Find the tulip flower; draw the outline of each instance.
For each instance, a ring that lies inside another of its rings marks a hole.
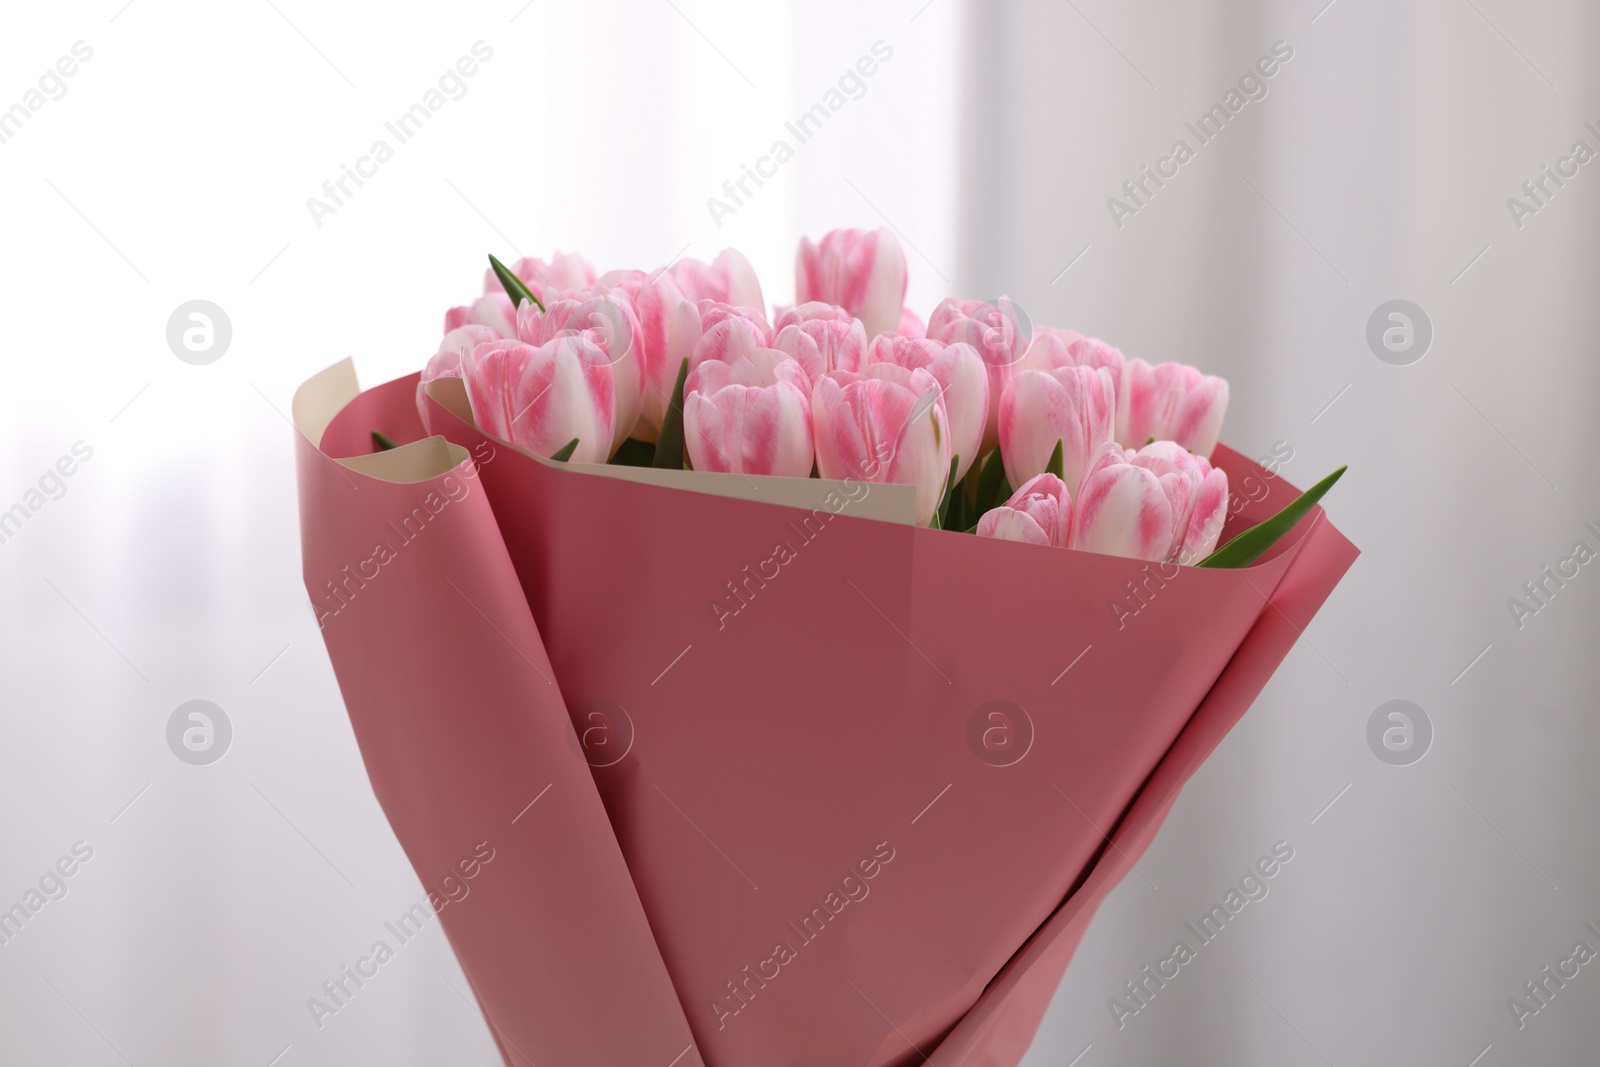
[[[999,408],[999,438],[1001,455],[1009,484],[1019,485],[1044,472],[1059,441],[1062,448],[1062,477],[1070,492],[1077,493],[1085,472],[1113,439],[1115,412],[1115,389],[1110,373],[1103,368],[1069,366],[1050,371],[1021,370],[1005,385]]]
[[[445,315],[445,329],[447,333],[467,325],[479,325],[491,328],[500,338],[516,338],[516,311],[511,298],[502,290],[489,293],[476,299],[469,305],[450,308]]]
[[[808,380],[799,365],[773,349],[757,349],[754,359],[738,358],[730,362],[707,359],[689,374],[684,395],[684,445],[694,469],[804,478],[810,475],[813,462],[813,443]]]
[[[549,458],[577,438],[577,448],[569,457],[572,462],[604,463],[612,451],[615,404],[614,366],[606,350],[594,340],[593,331],[566,332],[538,346],[507,338],[478,345],[467,364],[466,385],[475,421],[482,430],[536,454]]]
[[[478,344],[501,339],[501,335],[490,327],[474,324],[468,324],[453,329],[445,334],[436,353],[425,367],[418,388],[435,379],[445,377],[465,377],[466,364]]]
[[[1145,467],[1130,463],[1122,450],[1114,445],[1107,447],[1086,474],[1076,496],[1073,528],[1069,538],[1070,548],[1153,561],[1166,560],[1171,552],[1175,529],[1172,504],[1159,477]]]
[[[810,302],[782,311],[775,324],[773,346],[800,362],[814,382],[833,371],[859,372],[868,362],[868,335],[861,321],[844,308],[820,302]]]
[[[635,310],[625,291],[615,289],[586,299],[563,299],[550,301],[543,312],[530,302],[520,306],[517,315],[517,337],[525,344],[537,347],[562,337],[580,336],[601,353],[611,366],[614,404],[609,422],[612,436],[606,444],[605,456],[609,457],[628,436],[639,418],[643,400],[644,368],[639,342],[642,332]]]
[[[1032,340],[1022,359],[1016,365],[1016,369],[1052,370],[1067,366],[1083,366],[1108,369],[1120,398],[1125,372],[1125,361],[1122,353],[1105,342],[1095,338],[1086,338],[1074,331],[1049,327],[1039,327],[1034,330]]]
[[[706,360],[730,363],[740,358],[752,359],[757,350],[771,347],[771,330],[758,311],[705,299],[697,308],[702,331],[692,347],[690,358],[691,372]],[[678,368],[673,368],[674,377]]]
[[[1065,483],[1053,473],[1043,473],[1024,483],[1005,504],[990,510],[981,517],[975,532],[981,536],[1063,548],[1068,546],[1073,506]]]
[[[1168,497],[1174,508],[1174,547],[1168,558],[1183,564],[1195,564],[1215,551],[1227,515],[1228,483],[1226,472],[1213,467],[1205,456],[1191,453],[1174,441],[1157,441],[1124,453],[1129,462],[1149,470],[1161,479],[1178,474],[1194,483],[1194,491],[1187,495],[1190,501],[1186,515],[1179,513],[1179,497],[1169,492]]]
[[[552,296],[590,287],[596,283],[596,271],[581,254],[558,252],[554,253],[549,262],[536,258],[521,258],[509,266],[511,270],[543,303],[547,293]],[[504,288],[491,267],[485,271],[484,294],[504,293]]]
[[[957,479],[964,477],[979,454],[989,407],[988,378],[983,362],[973,347],[964,343],[945,344],[917,337],[883,334],[873,339],[869,349],[868,370],[886,363],[909,369],[925,368],[938,381],[949,420],[952,454],[958,456]]]
[[[651,443],[657,439],[681,363],[691,355],[702,330],[699,310],[694,302],[684,294],[672,276],[665,272],[648,273],[632,270],[608,272],[592,286],[596,293],[623,292],[629,298],[637,319],[639,351],[643,381],[642,398],[637,422],[629,427],[632,436]]]
[[[696,303],[707,299],[764,312],[765,308],[761,287],[753,268],[746,257],[735,249],[724,249],[710,264],[695,259],[679,259],[670,269],[670,273],[686,298]]]
[[[922,319],[913,311],[909,308],[902,308],[899,324],[896,331],[901,337],[920,338],[926,337],[926,326]]]
[[[1158,562],[1198,563],[1214,549],[1226,516],[1227,486],[1226,473],[1211,466],[1205,457],[1190,453],[1173,441],[1159,441],[1135,451],[1109,445],[1086,474],[1076,498],[1071,547]]]
[[[845,229],[830,231],[816,244],[802,238],[796,256],[796,299],[799,304],[818,301],[841,306],[862,322],[868,337],[896,330],[901,321],[908,280],[905,258],[896,237],[886,228],[874,231]]]
[[[914,485],[915,489],[915,520],[926,526],[935,515],[944,492],[950,466],[951,448],[948,421],[937,380],[925,369],[908,370],[890,365],[878,369],[875,374],[904,376],[899,382],[885,376],[867,377],[846,371],[832,371],[815,383],[811,403],[817,466],[822,478]]]
[[[1025,354],[1031,340],[1025,319],[1008,298],[1002,297],[993,303],[948,298],[937,306],[928,321],[926,333],[928,338],[946,343],[963,342],[973,346],[985,363],[990,381],[990,404],[981,449],[986,452],[999,443],[999,404],[1006,384],[1015,372],[1014,364]]]
[[[1216,446],[1228,403],[1228,383],[1223,378],[1205,375],[1193,367],[1171,362],[1152,366],[1139,358],[1127,362],[1125,383],[1118,400],[1117,440],[1127,447],[1140,447],[1151,438],[1173,441],[1194,453],[1208,457]]]

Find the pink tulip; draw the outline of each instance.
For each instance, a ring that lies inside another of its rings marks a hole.
[[[615,289],[584,299],[560,299],[549,301],[542,312],[530,301],[517,308],[517,338],[525,344],[537,347],[559,338],[579,336],[601,353],[611,366],[614,404],[609,423],[613,435],[604,454],[608,457],[621,445],[637,422],[642,408],[645,369],[639,343],[642,332],[633,304],[624,290]]]
[[[1076,496],[1073,526],[1069,540],[1071,547],[1092,552],[1155,561],[1169,559],[1176,529],[1171,501],[1161,479],[1148,468],[1130,463],[1124,451],[1114,445],[1107,447],[1086,474]]]
[[[445,317],[445,329],[447,333],[467,325],[480,325],[493,329],[498,337],[513,339],[516,335],[516,313],[511,300],[503,291],[496,291],[477,298],[470,305],[454,307],[448,310]]]
[[[1063,445],[1062,479],[1075,495],[1086,471],[1113,440],[1116,392],[1108,370],[1068,365],[1051,371],[1021,370],[1005,385],[999,408],[999,438],[1002,458],[1009,483],[1017,486],[1045,471],[1058,441]]]
[[[554,295],[592,286],[596,281],[596,271],[581,254],[558,252],[554,253],[549,262],[536,258],[521,258],[510,265],[510,269],[543,302],[547,293]],[[485,270],[484,294],[505,293],[502,284],[492,267]]]
[[[1107,369],[1121,394],[1121,384],[1125,375],[1125,361],[1120,351],[1100,339],[1083,337],[1075,331],[1048,327],[1038,327],[1034,331],[1031,343],[1023,357],[1016,365],[1016,369],[1052,370],[1066,366],[1082,366]]]
[[[810,302],[782,312],[775,323],[773,346],[800,362],[814,382],[833,371],[859,372],[867,363],[867,334],[862,323],[848,311],[838,306],[817,302]]]
[[[980,518],[976,532],[981,536],[1063,548],[1067,547],[1071,528],[1072,503],[1065,483],[1054,474],[1044,473],[1025,482],[1004,505],[991,509]]]
[[[869,372],[878,365],[890,364],[909,369],[926,368],[938,381],[949,419],[952,453],[958,457],[957,478],[964,477],[979,454],[989,407],[988,378],[983,362],[973,347],[964,343],[945,344],[917,337],[882,334],[872,340],[867,361]]]
[[[570,458],[573,462],[604,463],[612,451],[615,400],[613,366],[607,353],[587,331],[562,334],[537,347],[517,340],[498,340],[477,345],[467,366],[466,383],[474,419],[484,431],[541,456],[551,456],[577,437],[579,444]]]
[[[642,362],[643,392],[637,423],[631,426],[632,436],[653,443],[657,438],[682,361],[690,356],[701,334],[700,313],[694,302],[685,296],[671,275],[665,272],[650,274],[634,270],[608,272],[593,285],[596,293],[623,292],[629,298],[637,318],[639,330],[639,354]]]
[[[928,322],[926,332],[927,338],[948,343],[963,342],[973,346],[985,363],[990,381],[990,405],[981,449],[985,452],[999,443],[999,404],[1006,384],[1015,372],[1014,364],[1024,355],[1029,345],[1030,335],[1025,319],[1008,298],[1002,297],[992,303],[949,298],[938,304]]]
[[[698,310],[701,332],[690,352],[690,372],[707,360],[731,363],[741,358],[752,359],[757,350],[771,347],[771,331],[759,312],[710,300],[700,301]]]
[[[754,360],[740,358],[728,363],[708,359],[695,368],[687,380],[684,401],[684,445],[694,469],[804,478],[810,476],[813,460],[813,437],[807,379],[798,364],[774,350],[758,349]]]
[[[1126,362],[1121,352],[1107,343],[1097,338],[1088,338],[1079,336],[1074,338],[1068,346],[1069,357],[1075,365],[1102,368],[1106,369],[1117,384],[1120,397],[1126,376]]]
[[[722,303],[749,308],[761,312],[765,309],[761,287],[753,268],[746,257],[735,249],[724,249],[710,264],[695,259],[681,259],[671,266],[671,273],[682,292],[690,301],[712,300]]]
[[[1152,366],[1139,359],[1128,361],[1124,387],[1119,398],[1116,438],[1127,447],[1140,447],[1150,439],[1171,440],[1197,454],[1209,456],[1216,446],[1228,403],[1228,382],[1220,377],[1204,375],[1194,367],[1170,362]]]
[[[500,339],[500,335],[490,327],[474,324],[468,324],[453,329],[446,333],[437,352],[425,367],[419,383],[419,387],[435,379],[445,377],[465,377],[466,364],[478,344]]]
[[[1168,497],[1174,508],[1175,546],[1168,558],[1183,564],[1196,564],[1215,550],[1227,515],[1228,483],[1226,472],[1213,467],[1205,456],[1191,453],[1173,441],[1157,441],[1124,453],[1129,462],[1149,470],[1165,483],[1168,476],[1177,475],[1193,483],[1193,492],[1169,491]],[[1180,513],[1180,506],[1186,499],[1188,511]]]
[[[798,304],[819,301],[841,306],[862,322],[869,337],[895,330],[899,325],[908,282],[906,262],[898,242],[888,229],[869,231],[845,229],[830,231],[817,244],[802,238],[796,256],[796,297]]]
[[[817,466],[822,478],[914,485],[915,489],[915,519],[921,525],[930,523],[942,498],[951,458],[948,422],[937,380],[927,370],[908,370],[891,366],[879,369],[878,374],[903,373],[905,384],[882,377],[865,377],[846,371],[833,371],[815,384],[811,403]]]

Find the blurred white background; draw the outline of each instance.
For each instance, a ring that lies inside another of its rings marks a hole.
[[[0,509],[50,496],[0,547],[0,908],[11,906],[80,840],[94,853],[0,953],[0,1064],[497,1064],[497,1054],[436,923],[319,1030],[305,1003],[422,892],[373,799],[301,583],[288,402],[300,380],[349,354],[368,385],[416,370],[433,350],[444,310],[477,292],[484,258],[580,248],[604,271],[741,247],[760,270],[770,302],[790,300],[795,241],[838,226],[893,227],[908,250],[912,306],[925,315],[943,295],[1014,295],[1035,319],[1107,338],[1133,357],[1188,360],[1233,381],[1227,442],[1252,455],[1288,445],[1287,478],[1303,485],[1349,462],[1329,512],[1365,553],[1245,720],[1192,781],[1147,857],[1099,911],[1026,1061],[1029,1067],[1167,1063],[1512,1065],[1580,1063],[1600,1040],[1600,968],[1586,967],[1520,1028],[1506,1002],[1600,926],[1596,697],[1600,572],[1586,565],[1519,628],[1506,602],[1600,527],[1595,421],[1599,164],[1585,164],[1535,205],[1521,189],[1583,142],[1600,151],[1600,9],[1578,3],[1469,0],[1220,4],[928,0],[738,4],[726,0],[329,6],[286,0],[108,2],[9,8],[0,40],[0,108],[44,102],[0,131],[6,386],[0,393]],[[1107,1004],[1280,839],[1296,857],[1220,939],[1120,1029]],[[894,55],[793,159],[719,227],[706,205],[879,40]],[[480,40],[494,53],[422,130],[318,226],[306,206]],[[1106,201],[1171,148],[1278,41],[1293,51],[1254,99],[1133,213],[1114,219]],[[192,298],[216,302],[232,321],[231,346],[210,366],[179,362],[165,342],[168,315]],[[192,698],[219,704],[234,728],[225,759],[191,767],[167,748],[167,719]],[[1421,762],[1392,767],[1368,748],[1367,719],[1392,698],[1422,707],[1435,735]],[[1368,348],[1368,316],[1394,298],[1420,305],[1434,334],[1421,361],[1391,366]],[[59,483],[44,475],[79,442],[93,455]],[[39,81],[81,41],[71,77]],[[1539,208],[1514,219],[1510,196]]]

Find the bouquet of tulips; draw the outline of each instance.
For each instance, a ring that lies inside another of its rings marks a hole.
[[[728,248],[711,263],[684,259],[654,273],[622,269],[601,276],[578,254],[522,259],[509,268],[491,255],[482,296],[445,314],[446,336],[421,378],[462,377],[478,427],[535,455],[564,460],[912,485],[917,523],[1000,538],[1162,562],[1199,563],[1213,552],[1228,514],[1228,475],[1210,464],[1229,401],[1228,382],[1181,363],[1129,359],[1106,342],[1065,329],[1029,326],[1010,301],[943,300],[924,324],[904,303],[908,280],[905,257],[892,232],[836,230],[798,248],[795,306],[778,308],[769,325],[759,281],[744,255]]]
[[[1031,326],[1012,302],[944,300],[924,323],[905,306],[906,260],[891,233],[841,230],[798,248],[795,305],[767,311],[761,285],[742,254],[601,275],[576,254],[490,264],[480,298],[446,313],[444,339],[422,372],[361,392],[347,360],[305,382],[295,399],[305,578],[374,790],[439,915],[507,1064],[895,1067],[1015,1067],[1094,909],[1149,844],[1185,781],[1253,700],[1357,554],[1316,505],[1343,468],[1304,493],[1219,442],[1229,385],[1179,362],[1148,363],[1069,330]]]

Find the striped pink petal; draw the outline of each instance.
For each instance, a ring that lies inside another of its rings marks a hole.
[[[1166,559],[1171,547],[1174,524],[1171,505],[1158,477],[1147,469],[1128,462],[1121,450],[1111,445],[1086,474],[1075,501],[1070,543],[1073,548],[1099,553],[1155,561]]]
[[[516,335],[516,316],[511,299],[502,291],[487,294],[476,299],[470,305],[454,307],[446,312],[444,329],[447,333],[466,325],[482,325],[494,330],[498,337],[513,339]]]
[[[985,513],[978,523],[977,534],[984,536],[1064,548],[1069,543],[1073,505],[1065,483],[1052,474],[1046,473],[1030,480],[1017,490],[1006,503]]]
[[[593,288],[600,293],[619,291],[626,294],[637,316],[642,377],[641,400],[638,420],[630,429],[640,440],[655,441],[682,361],[690,356],[702,330],[698,308],[681,290],[673,277],[665,272],[648,273],[634,270],[610,272],[599,279]]]
[[[999,404],[1006,384],[1015,372],[1017,363],[1027,351],[1031,336],[1025,318],[1009,299],[1003,296],[992,303],[948,298],[938,305],[928,320],[926,334],[928,338],[948,343],[961,342],[971,345],[983,360],[989,377],[989,407],[981,449],[984,453],[999,444]]]
[[[1203,374],[1194,367],[1172,362],[1150,365],[1139,358],[1127,362],[1125,384],[1119,402],[1117,439],[1128,447],[1139,447],[1151,438],[1172,440],[1198,454],[1209,456],[1218,441],[1228,402],[1228,385],[1224,379]]]
[[[692,301],[710,300],[760,311],[765,308],[759,281],[747,258],[735,249],[724,249],[710,264],[694,259],[681,259],[672,266],[671,273],[686,297]]]
[[[582,299],[559,299],[548,302],[543,312],[533,303],[522,303],[517,312],[517,337],[526,344],[541,346],[557,338],[579,336],[598,349],[612,366],[615,404],[612,423],[613,435],[607,456],[614,452],[629,435],[639,418],[643,400],[645,366],[639,343],[643,333],[633,304],[623,289],[609,289]]]
[[[847,372],[833,372],[816,383],[811,401],[817,465],[822,478],[915,485],[915,521],[924,525],[930,522],[943,494],[951,457],[947,418],[937,382],[926,370],[907,371],[907,385],[881,377],[863,377]]]
[[[478,345],[467,364],[466,385],[475,420],[481,429],[538,455],[550,456],[576,438],[580,443],[570,459],[575,462],[603,463],[611,455],[614,418],[614,370],[607,353],[584,332],[559,336],[537,347],[520,341],[502,340]]]
[[[862,321],[869,337],[898,328],[908,283],[905,258],[896,237],[885,228],[874,231],[843,229],[827,232],[819,242],[802,239],[796,255],[796,302],[820,301],[841,306]]]
[[[983,363],[973,346],[960,342],[949,344],[918,337],[882,334],[871,341],[866,362],[868,372],[879,364],[891,364],[906,368],[928,370],[939,383],[950,423],[952,453],[960,457],[956,477],[964,477],[980,453],[989,405],[989,380]]]
[[[805,478],[810,475],[813,461],[812,426],[808,400],[803,390],[792,381],[779,381],[763,386],[729,383],[714,389],[701,389],[712,379],[733,373],[712,360],[697,368],[697,388],[686,392],[684,406],[684,443],[693,469]]]
[[[1069,366],[1050,371],[1021,370],[1006,384],[999,408],[999,434],[1001,454],[1009,483],[1018,485],[1045,471],[1059,440],[1063,449],[1062,476],[1070,491],[1076,493],[1086,470],[1113,439],[1114,413],[1114,388],[1109,373],[1103,369]]]
[[[773,346],[800,362],[814,382],[831,371],[859,372],[867,362],[867,335],[861,322],[842,309],[829,305],[813,303],[802,305],[783,314],[776,325]]]

